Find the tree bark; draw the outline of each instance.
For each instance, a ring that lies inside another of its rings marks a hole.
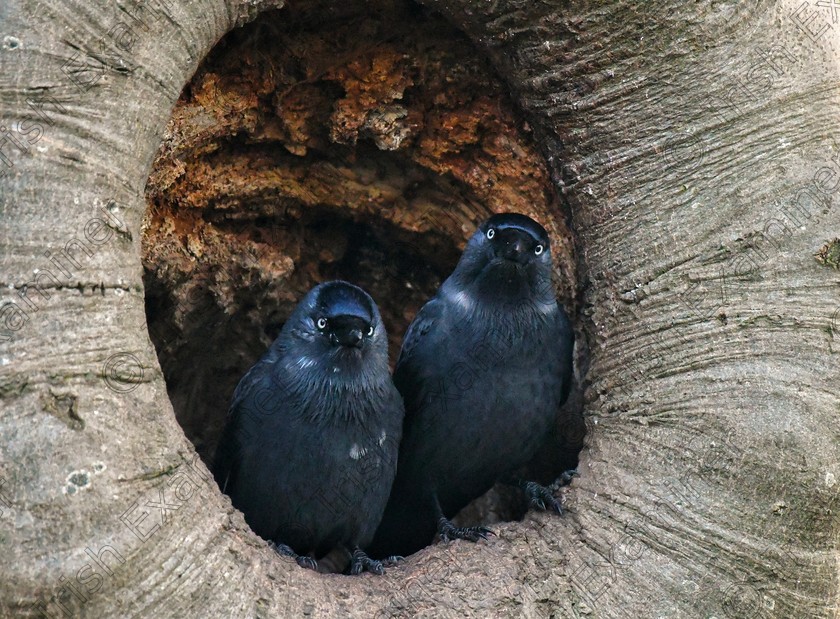
[[[0,279],[0,437],[0,537],[7,558],[0,570],[1,612],[16,616],[281,616],[834,617],[838,615],[839,445],[837,430],[838,272],[814,257],[840,233],[836,208],[840,155],[831,130],[839,114],[837,33],[831,8],[784,0],[775,4],[527,2],[516,0],[430,2],[486,52],[536,129],[557,190],[568,205],[577,243],[581,325],[589,352],[582,374],[589,434],[563,519],[539,513],[500,527],[489,543],[433,545],[381,578],[314,574],[276,556],[247,526],[213,482],[176,422],[146,325],[139,245],[146,179],[172,109],[184,85],[220,36],[280,2],[220,0],[105,4],[17,1],[0,5],[0,177],[3,257]]]

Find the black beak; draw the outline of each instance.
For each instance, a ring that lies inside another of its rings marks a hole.
[[[358,316],[352,315],[341,315],[330,318],[331,329],[330,334],[330,341],[335,346],[340,346],[352,348],[361,348],[363,344],[364,334],[369,328],[368,321]]]
[[[527,263],[531,256],[534,241],[531,237],[520,231],[511,229],[498,232],[496,243],[497,248],[496,253],[503,258],[517,263],[523,265]]]
[[[334,330],[331,335],[331,340],[334,344],[349,347],[355,347],[360,348],[363,338],[363,334],[361,329],[354,327],[348,328],[339,328]]]

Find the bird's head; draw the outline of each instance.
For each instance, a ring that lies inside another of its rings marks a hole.
[[[457,284],[465,289],[472,288],[482,296],[511,301],[531,299],[536,300],[545,297],[553,302],[554,296],[551,281],[552,260],[549,237],[544,227],[530,217],[516,213],[503,213],[494,215],[481,224],[468,242],[461,259],[453,275]]]
[[[387,336],[376,304],[366,292],[357,286],[343,281],[331,281],[316,286],[303,299],[290,317],[283,329],[294,344],[286,350],[293,352],[291,362],[297,364],[301,371],[311,368],[329,374],[338,374],[337,378],[348,378],[365,369],[377,369],[381,366],[387,367]]]

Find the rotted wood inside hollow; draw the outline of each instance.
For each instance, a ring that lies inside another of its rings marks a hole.
[[[206,462],[211,459],[233,390],[242,374],[263,354],[296,303],[315,283],[341,277],[365,287],[378,303],[390,337],[392,362],[410,320],[453,268],[474,227],[493,212],[516,211],[532,215],[546,226],[552,237],[559,294],[571,311],[576,287],[572,241],[545,165],[526,121],[519,117],[505,85],[469,41],[439,16],[409,3],[389,0],[373,4],[306,2],[260,16],[255,22],[226,36],[199,68],[175,108],[146,189],[148,207],[143,236],[143,259],[148,323],[179,422]],[[486,499],[474,519],[507,519],[522,511],[506,500]],[[571,455],[549,456],[539,467],[547,478],[575,460],[578,444]]]

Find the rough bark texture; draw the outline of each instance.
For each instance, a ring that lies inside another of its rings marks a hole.
[[[59,603],[80,616],[287,616],[826,617],[838,617],[838,480],[837,271],[814,257],[840,233],[837,214],[838,151],[832,133],[838,117],[837,32],[830,9],[809,3],[619,3],[502,1],[432,3],[484,51],[525,113],[572,217],[577,246],[580,314],[590,353],[583,384],[589,433],[580,473],[567,496],[568,516],[529,515],[522,523],[506,523],[489,543],[431,546],[382,578],[314,574],[278,557],[253,535],[215,487],[175,419],[145,320],[140,238],[146,180],[180,91],[221,36],[275,3],[205,0],[169,6],[165,14],[152,11],[160,4],[65,2],[45,4],[20,0],[0,5],[0,174],[3,257],[0,295],[1,379],[0,542],[6,554],[0,578],[2,613],[19,616],[62,616]],[[315,147],[287,126],[297,152]],[[457,248],[455,230],[441,235],[441,248]]]

